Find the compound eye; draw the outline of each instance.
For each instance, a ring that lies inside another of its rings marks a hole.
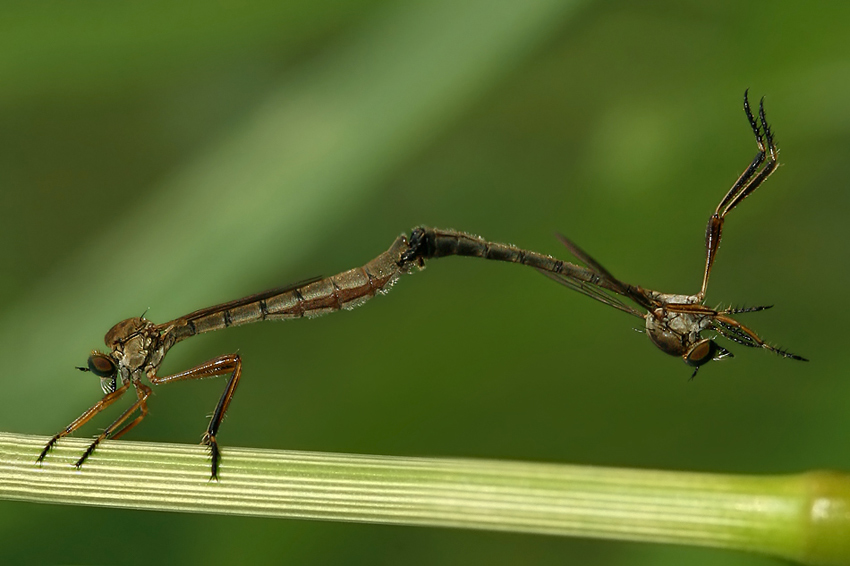
[[[92,354],[88,359],[88,369],[94,374],[102,378],[110,377],[116,374],[117,368],[113,361],[105,355],[101,354]]]
[[[683,358],[685,363],[693,367],[699,367],[712,360],[719,360],[723,358],[733,356],[731,352],[720,346],[710,339],[705,339],[700,341],[696,344],[687,352]]]

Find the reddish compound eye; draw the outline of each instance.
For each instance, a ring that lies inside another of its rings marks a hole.
[[[685,361],[688,365],[695,366],[700,366],[711,360],[712,346],[714,343],[710,340],[703,340],[695,345],[685,356]]]
[[[101,354],[92,354],[88,359],[88,370],[100,377],[109,377],[114,375],[117,369],[113,361],[105,355]]]
[[[693,367],[699,367],[712,360],[718,360],[727,357],[732,357],[732,353],[720,346],[710,339],[704,339],[693,346],[683,357],[685,363]]]

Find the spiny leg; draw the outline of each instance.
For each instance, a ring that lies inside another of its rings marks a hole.
[[[217,479],[218,467],[220,456],[220,451],[216,439],[216,435],[230,403],[241,376],[241,361],[238,355],[235,355],[235,366],[224,391],[217,405],[206,431],[203,436],[202,443],[210,446],[212,457],[212,462],[211,479]]]
[[[680,313],[701,316],[709,319],[712,328],[731,341],[750,347],[763,348],[787,358],[803,361],[809,360],[780,348],[774,347],[766,343],[753,331],[730,316],[736,314],[758,312],[772,308],[771,305],[747,307],[731,307],[719,310],[700,304],[668,304],[664,307],[671,313]]]
[[[731,307],[724,309],[715,309],[699,303],[691,304],[666,303],[665,307],[667,311],[671,312],[703,315],[714,318],[719,315],[728,315],[745,313],[758,312],[772,308],[772,305],[745,307]]]
[[[753,116],[745,90],[744,103],[744,109],[756,139],[758,152],[751,163],[723,198],[710,218],[706,230],[706,261],[702,285],[697,297],[700,302],[704,299],[710,274],[720,243],[723,223],[726,215],[748,196],[754,192],[773,172],[778,164],[777,152],[772,133],[766,119],[762,97],[759,107],[758,120]],[[759,170],[767,157],[767,163]]]
[[[75,464],[75,467],[80,468],[85,461],[95,450],[102,440],[111,437],[118,438],[127,432],[139,423],[149,413],[146,404],[146,400],[151,393],[151,389],[138,381],[133,381],[137,395],[137,401],[125,411],[98,436],[86,450]],[[127,420],[131,414],[138,409],[140,413],[135,419],[121,429],[113,436],[113,432]]]
[[[211,467],[211,479],[217,479],[220,457],[220,450],[216,440],[216,435],[233,396],[241,375],[241,358],[237,353],[221,356],[190,369],[176,374],[161,377],[155,376],[148,376],[153,384],[162,384],[176,381],[212,377],[230,374],[229,380],[210,421],[201,443],[210,447],[212,460]]]
[[[809,361],[808,359],[780,348],[773,347],[765,342],[753,331],[739,322],[726,315],[721,314],[714,318],[713,328],[725,337],[733,341],[746,346],[763,348],[775,353],[783,357],[803,361]]]
[[[736,191],[731,190],[718,206],[716,213],[723,217],[727,214],[752,193],[771,175],[778,165],[778,151],[775,145],[772,131],[767,123],[764,108],[764,99],[762,98],[759,105],[759,119],[764,136],[764,141],[758,133],[758,125],[754,125],[752,115],[747,104],[746,111],[751,124],[755,129],[759,153],[764,161],[766,151],[769,156],[764,167],[751,182],[741,187]]]
[[[722,314],[736,314],[758,312],[766,310],[773,308],[773,305],[760,305],[762,306],[742,307],[730,307],[722,311]]]
[[[42,462],[51,448],[55,445],[58,440],[63,437],[71,434],[86,423],[97,414],[109,406],[121,397],[127,390],[132,383],[127,382],[114,391],[107,394],[99,401],[71,423],[64,429],[52,437],[40,454],[35,462]]]

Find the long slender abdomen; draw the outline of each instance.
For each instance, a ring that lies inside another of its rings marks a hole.
[[[348,271],[249,302],[215,311],[187,322],[185,332],[180,332],[180,339],[192,335],[263,320],[272,320],[319,316],[342,309],[352,309],[380,293],[386,293],[399,277],[415,268],[415,263],[402,261],[402,255],[410,249],[406,236],[399,236],[389,249],[365,265]]]
[[[400,276],[409,270],[399,266],[400,254],[395,252],[400,239],[407,250],[407,239],[400,237],[392,248],[365,265],[307,285],[268,299],[266,303],[267,319],[310,317],[315,317],[342,309],[352,309],[373,297],[378,293],[386,293]]]
[[[478,236],[454,230],[438,229],[422,226],[414,229],[411,234],[409,251],[402,255],[402,260],[406,262],[420,261],[453,255],[477,257],[484,259],[516,263],[534,268],[542,272],[561,275],[577,282],[586,282],[622,294],[617,284],[606,279],[591,269],[529,250],[524,250],[512,245],[488,241]]]
[[[475,235],[453,230],[437,229],[423,226],[413,230],[410,243],[411,251],[406,258],[417,257],[424,259],[430,259],[455,255],[478,257],[484,259],[517,263],[550,272],[561,273],[566,265],[569,270],[570,264],[544,254],[518,248],[512,245],[488,241]],[[580,268],[582,272],[586,270]]]

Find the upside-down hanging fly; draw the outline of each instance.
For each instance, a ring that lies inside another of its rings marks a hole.
[[[702,331],[714,331],[728,339],[746,346],[763,348],[787,358],[808,361],[802,357],[767,344],[753,331],[734,319],[732,315],[766,310],[771,306],[717,309],[703,305],[709,278],[720,243],[725,216],[751,194],[774,172],[778,164],[776,148],[771,130],[767,123],[762,98],[757,120],[752,112],[745,91],[744,110],[756,140],[758,153],[721,201],[709,219],[706,231],[706,259],[700,291],[692,295],[663,293],[622,282],[569,239],[559,233],[558,238],[586,267],[558,260],[550,256],[501,244],[490,243],[476,236],[451,230],[440,230],[424,227],[414,230],[410,239],[411,250],[402,256],[403,261],[428,259],[452,255],[460,255],[514,262],[530,266],[563,285],[625,312],[645,320],[646,333],[655,345],[664,352],[681,358],[694,369],[692,379],[700,367],[709,361],[732,357],[732,353],[711,339],[701,337]],[[638,310],[624,302],[623,298],[631,300],[645,311]]]

